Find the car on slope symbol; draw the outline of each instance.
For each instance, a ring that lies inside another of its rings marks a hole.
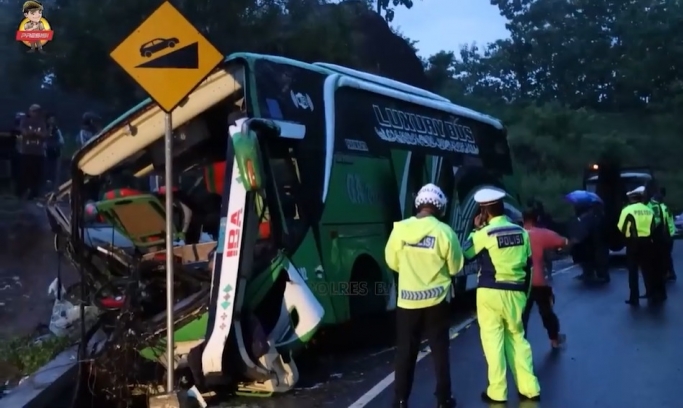
[[[158,38],[150,41],[144,44],[140,48],[140,54],[142,57],[149,58],[154,54],[159,52],[167,48],[174,48],[180,41],[176,38]]]

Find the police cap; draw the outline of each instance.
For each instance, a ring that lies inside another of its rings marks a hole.
[[[640,186],[629,192],[628,191],[627,196],[631,196],[644,195],[646,190],[644,186]]]
[[[474,195],[474,199],[480,206],[484,206],[493,204],[503,199],[507,195],[504,190],[492,187],[486,187],[478,190]]]

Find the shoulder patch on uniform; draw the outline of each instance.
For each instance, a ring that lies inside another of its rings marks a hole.
[[[522,233],[518,233],[514,234],[496,235],[498,248],[508,248],[513,247],[520,246],[524,245],[524,237]]]
[[[429,236],[429,235],[422,238],[422,240],[417,243],[413,244],[406,244],[409,246],[413,247],[430,249],[434,248],[436,239],[434,236]]]

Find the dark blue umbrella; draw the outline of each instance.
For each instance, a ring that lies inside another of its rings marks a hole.
[[[603,203],[602,199],[595,193],[583,190],[576,190],[564,196],[566,200],[575,205],[591,204],[596,203]]]

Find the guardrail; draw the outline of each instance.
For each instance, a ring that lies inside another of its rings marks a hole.
[[[10,390],[9,394],[0,399],[0,408],[53,408],[59,406],[57,399],[63,394],[68,387],[74,385],[77,380],[78,370],[78,346],[73,346],[59,354],[52,360],[22,381],[18,386]],[[89,342],[88,346],[89,356],[100,351],[104,343],[105,336],[103,332],[98,331]]]
[[[71,385],[75,382],[77,374],[77,367],[78,347],[75,346],[61,353],[55,358],[25,379],[16,387],[10,391],[8,395],[0,399],[0,408],[45,408],[57,406],[55,399],[64,392],[65,388]]]

